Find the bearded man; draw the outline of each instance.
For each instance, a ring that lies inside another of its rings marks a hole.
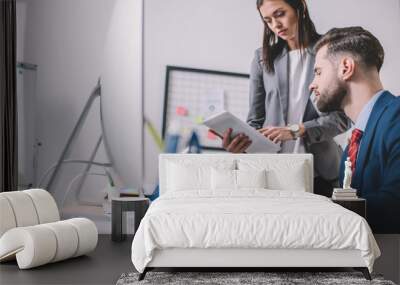
[[[315,46],[316,58],[314,69],[314,79],[310,86],[311,90],[315,92],[318,107],[321,112],[329,112],[343,110],[355,125],[350,142],[343,154],[340,173],[343,176],[344,162],[349,157],[352,163],[353,177],[351,186],[358,190],[358,195],[367,200],[367,219],[374,233],[389,234],[400,233],[400,98],[383,89],[379,74],[384,58],[384,50],[377,38],[361,27],[333,28],[319,40]]]

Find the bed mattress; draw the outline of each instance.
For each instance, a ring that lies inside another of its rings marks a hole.
[[[369,226],[364,218],[334,203],[326,197],[304,192],[257,189],[243,189],[239,191],[218,191],[218,193],[209,191],[187,191],[166,193],[153,202],[138,228],[132,244],[132,262],[140,273],[153,258],[155,250],[179,248],[180,249],[229,249],[310,249],[359,250],[366,266],[372,272],[374,260],[379,257],[380,252]]]

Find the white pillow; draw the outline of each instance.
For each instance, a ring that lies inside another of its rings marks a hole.
[[[238,190],[242,188],[266,188],[267,185],[266,180],[266,170],[253,170],[249,171],[243,170],[227,170],[215,169],[213,168],[211,172],[211,188],[214,190]]]
[[[236,170],[224,170],[212,168],[211,173],[211,189],[214,190],[222,189],[235,190],[236,188]]]
[[[238,169],[250,171],[248,170],[266,169],[267,179],[267,187],[265,188],[276,190],[305,191],[310,188],[308,178],[308,166],[304,160],[299,161],[287,159],[261,160],[255,160],[249,161],[241,159],[237,161]]]
[[[236,170],[237,188],[267,188],[267,173],[265,169],[261,169],[263,170],[250,170],[252,171],[244,170]]]
[[[207,160],[192,160],[178,159],[173,161],[169,161],[167,165],[167,177],[166,181],[167,187],[167,191],[174,191],[197,190],[211,190],[211,169],[213,168],[230,170],[235,168],[234,161],[229,161],[217,160],[211,162]]]

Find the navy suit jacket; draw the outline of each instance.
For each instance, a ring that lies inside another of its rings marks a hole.
[[[367,200],[367,220],[371,227],[374,233],[382,233],[391,234],[400,233],[400,97],[395,97],[390,92],[385,91],[376,102],[373,108],[361,141],[357,157],[355,173],[353,174],[352,187],[358,190],[358,195]],[[344,162],[348,155],[348,147],[345,148],[340,167],[340,184],[343,180],[344,170]]]

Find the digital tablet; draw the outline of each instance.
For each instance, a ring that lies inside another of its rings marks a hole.
[[[241,133],[247,135],[252,142],[250,146],[246,150],[247,153],[277,153],[280,149],[280,145],[274,143],[245,122],[244,122],[226,110],[222,112],[214,115],[206,119],[203,123],[205,125],[216,132],[221,135],[229,128],[233,129],[232,130],[232,138]]]

